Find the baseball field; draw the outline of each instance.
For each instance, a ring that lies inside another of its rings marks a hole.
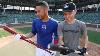
[[[0,56],[35,56],[35,46],[32,45],[22,40],[18,41],[13,38],[14,36],[7,32],[2,29],[0,29]],[[88,56],[96,56],[100,55],[100,50],[99,52],[100,48],[100,32],[99,32],[88,30],[89,43],[88,48],[91,49],[87,52],[89,52]],[[15,28],[17,32],[19,32],[23,34],[25,34],[31,31],[31,28],[30,27],[26,27],[24,28]]]
[[[88,33],[89,41],[93,42],[97,44],[100,44],[100,32],[89,30],[88,29]],[[16,28],[16,31],[21,33],[24,34],[25,34],[31,31],[31,28],[30,27],[26,27],[24,28]],[[0,38],[5,37],[11,35],[11,34],[7,32],[2,29],[0,29]]]

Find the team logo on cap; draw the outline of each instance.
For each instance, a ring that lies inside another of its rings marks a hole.
[[[64,8],[68,8],[69,6],[65,4],[64,7]]]

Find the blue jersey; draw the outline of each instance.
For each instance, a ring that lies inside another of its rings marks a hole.
[[[57,21],[51,18],[48,18],[50,19],[46,22],[41,21],[39,18],[35,18],[34,20],[33,18],[32,28],[32,32],[35,36],[37,33],[37,44],[38,44],[44,48],[47,49],[48,44],[52,42],[53,36],[54,34],[55,38],[53,39],[58,39],[57,30],[58,25]]]

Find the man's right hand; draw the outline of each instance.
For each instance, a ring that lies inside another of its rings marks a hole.
[[[67,55],[75,51],[71,49],[68,49],[66,46],[65,49],[61,50],[60,54],[65,55]]]
[[[82,52],[77,54],[81,55],[85,55],[83,54],[87,52],[87,48],[84,47],[78,50],[78,51]]]
[[[16,40],[20,40],[21,36],[20,34],[16,34],[14,39]]]

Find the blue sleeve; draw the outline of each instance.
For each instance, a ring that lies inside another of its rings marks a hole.
[[[58,45],[58,39],[59,41],[57,31],[58,25],[57,23],[54,29],[54,44],[57,45]]]
[[[36,30],[36,27],[35,20],[33,20],[32,25],[32,31],[31,31],[35,36],[37,32]]]
[[[58,24],[56,23],[54,31],[54,37],[55,35],[54,39],[57,40],[58,39],[57,28],[58,28]]]

